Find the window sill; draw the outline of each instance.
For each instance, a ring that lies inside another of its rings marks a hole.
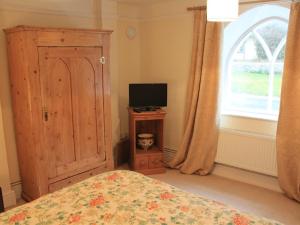
[[[221,114],[223,116],[229,116],[245,118],[250,119],[262,120],[276,122],[278,121],[278,116],[274,116],[260,113],[250,113],[239,111],[233,111],[225,110],[227,111],[222,111]]]

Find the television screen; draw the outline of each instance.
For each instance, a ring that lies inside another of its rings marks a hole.
[[[142,84],[129,84],[129,106],[132,107],[138,108],[139,107],[163,107],[167,106],[167,84],[165,83],[146,83]]]

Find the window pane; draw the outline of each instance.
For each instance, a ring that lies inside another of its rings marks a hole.
[[[247,112],[252,112],[259,113],[267,111],[268,101],[266,96],[258,96],[244,95],[232,94],[228,100],[227,98],[227,106],[226,108],[230,110],[235,110]]]
[[[239,48],[235,54],[233,58],[234,61],[267,61],[268,59],[265,52],[263,48],[259,42],[256,38],[251,32],[243,41]]]
[[[286,35],[288,27],[286,22],[285,22],[278,20],[272,20],[270,21],[265,23],[259,26],[256,30],[263,38],[270,49],[273,54],[275,50],[280,42]]]
[[[275,63],[274,68],[275,71],[274,72],[273,90],[273,96],[278,97],[280,97],[281,89],[282,80],[283,68],[283,63]]]
[[[278,114],[280,106],[280,98],[278,97],[279,98],[274,98],[272,102],[272,110],[274,113],[272,114]]]
[[[273,112],[276,114],[279,112],[280,102],[280,98],[282,81],[282,77],[284,64],[283,63],[279,61],[280,62],[276,62],[274,66],[274,73],[273,90],[272,107]]]
[[[231,76],[231,92],[236,93],[252,95],[259,96],[268,96],[269,76],[269,64],[253,63],[235,63],[232,67]]]
[[[234,115],[239,115],[269,118],[274,118],[278,115],[280,104],[280,100],[282,77],[285,53],[285,42],[287,34],[288,25],[286,21],[278,19],[274,17],[270,17],[269,19],[260,21],[248,27],[248,30],[244,29],[245,33],[239,32],[243,25],[242,23],[237,24],[235,31],[238,37],[234,37],[234,33],[232,28],[228,30],[231,38],[227,37],[225,43],[230,43],[229,47],[227,46],[222,50],[226,51],[224,69],[226,76],[224,90],[225,91],[222,105],[225,113],[231,113]],[[232,27],[236,26],[233,22]],[[246,21],[245,26],[248,25]],[[229,41],[233,39],[235,41]]]

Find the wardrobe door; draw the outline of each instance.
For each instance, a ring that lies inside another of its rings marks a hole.
[[[48,172],[49,178],[62,177],[74,175],[87,170],[98,167],[105,161],[104,138],[104,126],[102,74],[102,65],[99,61],[102,54],[102,49],[98,47],[39,47],[40,76],[42,99],[44,107],[44,124],[45,144],[48,154],[49,163]]]

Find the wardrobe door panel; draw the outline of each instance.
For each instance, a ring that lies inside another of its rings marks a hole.
[[[41,82],[44,105],[48,112],[48,118],[44,121],[47,126],[45,133],[45,137],[49,154],[50,163],[49,170],[49,178],[61,177],[96,167],[101,163],[105,161],[104,136],[104,127],[103,98],[102,65],[99,61],[102,54],[102,49],[98,47],[40,47],[39,50],[41,70]]]
[[[44,124],[44,137],[45,146],[48,150],[48,173],[50,178],[57,176],[57,167],[76,161],[74,141],[72,104],[71,75],[68,59],[62,58],[58,56],[57,57],[49,56],[48,54],[49,48],[39,48],[40,78],[42,95]]]
[[[97,86],[101,87],[101,79],[102,75],[99,66],[99,59],[101,55],[101,49],[96,48],[94,49],[90,49],[90,52],[85,49],[80,53],[80,49],[78,49],[79,54],[84,56],[72,59],[71,67],[72,75],[73,99],[74,124],[76,149],[76,154],[80,159],[97,158],[104,160],[103,154],[104,152],[103,145],[103,125],[97,123],[97,117],[103,122],[103,95],[101,89],[97,93]]]

